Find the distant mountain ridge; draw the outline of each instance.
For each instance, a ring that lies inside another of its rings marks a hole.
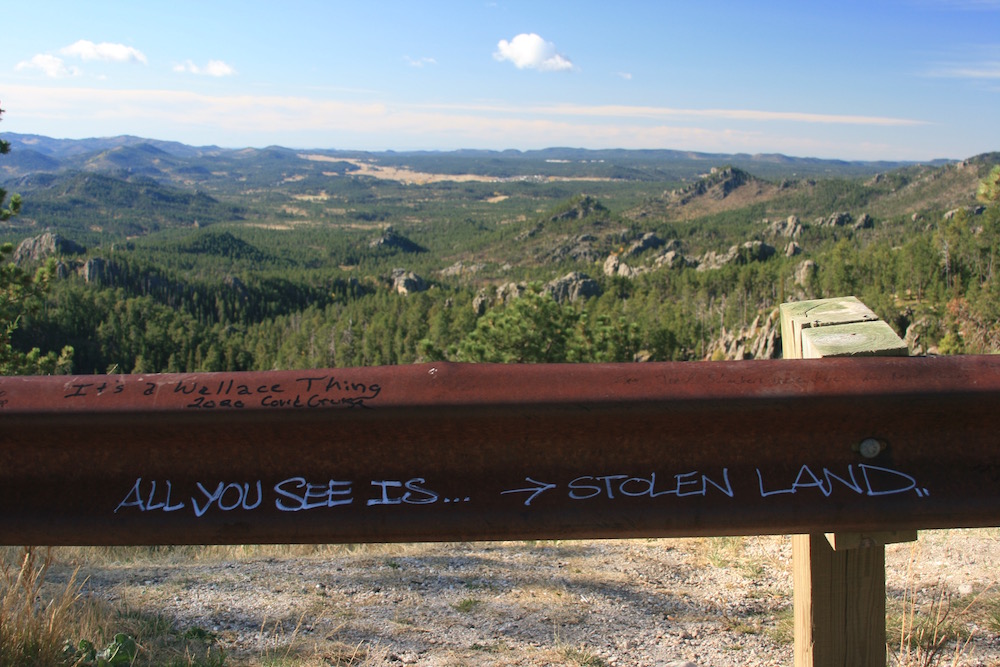
[[[232,221],[242,219],[246,212],[237,204],[221,202],[203,192],[173,187],[140,173],[124,178],[98,171],[67,170],[55,172],[40,171],[12,180],[11,189],[22,193],[30,203],[13,224],[33,224],[34,220],[56,221],[55,228],[66,233],[82,234],[87,230],[94,231],[104,230],[125,235],[140,235],[168,227],[203,225],[222,220]]]
[[[79,139],[60,139],[30,134],[6,133],[3,138],[11,143],[12,150],[0,166],[0,178],[21,176],[31,172],[67,169],[96,170],[125,170],[129,173],[143,173],[152,177],[185,180],[176,170],[187,171],[189,177],[211,167],[237,162],[246,165],[257,159],[273,162],[281,160],[291,161],[304,154],[316,154],[332,158],[373,160],[388,166],[407,166],[420,171],[445,174],[470,173],[501,177],[534,175],[553,176],[568,175],[625,180],[687,180],[697,176],[712,166],[732,165],[766,178],[870,175],[916,164],[943,165],[949,160],[923,162],[883,161],[851,161],[789,156],[780,154],[710,153],[664,149],[593,149],[557,147],[526,151],[469,149],[449,151],[389,151],[375,152],[329,149],[294,149],[277,146],[238,149],[215,146],[192,146],[181,143],[124,135],[114,137]]]
[[[561,147],[527,151],[462,150],[458,151],[371,152],[332,150],[296,150],[278,146],[232,149],[209,146],[198,147],[131,136],[75,140],[5,133],[13,148],[0,162],[0,185],[25,197],[21,215],[0,227],[8,233],[31,233],[37,229],[70,232],[81,242],[89,238],[141,236],[171,228],[197,228],[222,222],[247,223],[280,229],[319,222],[363,228],[413,224],[431,202],[446,209],[456,197],[471,196],[470,205],[495,209],[479,217],[492,217],[497,205],[520,192],[525,198],[508,219],[529,226],[511,236],[532,238],[533,198],[576,195],[623,196],[632,201],[618,205],[624,217],[638,224],[648,220],[682,221],[743,210],[740,218],[786,218],[790,215],[819,217],[842,211],[882,218],[969,206],[980,167],[996,157],[985,154],[959,163],[851,162],[779,155],[712,154],[672,150],[585,149]],[[565,245],[569,256],[588,255],[586,236],[595,230],[572,221],[545,231],[568,237],[536,249],[539,256],[561,256]]]
[[[10,142],[13,150],[20,149],[33,151],[59,159],[63,159],[126,147],[145,145],[153,146],[167,153],[185,157],[197,156],[221,152],[223,149],[216,146],[202,147],[194,147],[178,142],[157,140],[128,135],[121,135],[113,137],[78,139],[61,139],[32,134],[4,133],[4,139]]]

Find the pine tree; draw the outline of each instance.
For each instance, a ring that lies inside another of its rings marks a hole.
[[[71,347],[66,346],[58,356],[53,352],[43,355],[37,347],[26,353],[15,351],[11,344],[11,337],[23,315],[37,304],[39,296],[44,292],[53,269],[52,263],[41,266],[35,274],[26,272],[8,259],[13,252],[12,243],[0,244],[0,375],[68,372],[73,351]],[[2,207],[7,193],[0,187],[0,221],[7,220],[20,212],[21,200],[17,194],[12,197],[8,208]],[[10,149],[10,143],[0,139],[0,154],[8,154]]]
[[[987,177],[980,182],[977,192],[977,196],[979,200],[985,203],[991,203],[1000,202],[1000,164],[992,168]]]
[[[21,200],[20,196],[16,194],[11,197],[9,207],[4,208],[4,202],[6,199],[7,193],[5,189],[0,188],[0,221],[6,221],[11,217],[19,213],[21,206]],[[9,142],[0,139],[0,155],[8,154],[10,150],[10,146]],[[0,117],[4,113],[4,109],[0,108]]]

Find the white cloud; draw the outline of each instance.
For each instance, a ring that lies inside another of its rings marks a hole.
[[[180,73],[187,73],[217,77],[233,76],[236,72],[235,69],[231,66],[223,61],[217,60],[211,60],[203,67],[196,65],[192,60],[188,60],[183,63],[174,67],[174,71]]]
[[[977,64],[949,66],[936,69],[929,72],[930,76],[936,77],[966,79],[983,79],[987,80],[1000,79],[1000,61],[994,62],[985,62]]]
[[[412,67],[422,68],[426,65],[436,65],[437,63],[436,59],[429,57],[413,58],[409,56],[404,56],[404,60]]]
[[[80,74],[80,70],[73,66],[68,67],[63,60],[57,56],[49,54],[38,54],[29,60],[20,62],[16,66],[16,70],[39,70],[51,78],[61,78],[69,76],[75,76]]]
[[[86,61],[95,60],[113,62],[134,62],[147,64],[147,58],[140,50],[121,44],[104,42],[100,43],[95,43],[88,40],[80,40],[60,50],[61,55],[76,57]]]
[[[856,159],[930,159],[913,145],[874,143],[883,139],[882,126],[921,126],[921,121],[892,118],[730,110],[709,110],[597,105],[398,105],[300,97],[201,94],[182,90],[112,90],[90,87],[11,86],[5,87],[4,100],[17,114],[9,130],[25,132],[67,137],[67,127],[85,128],[86,137],[124,133],[230,146],[279,144],[294,147],[335,146],[364,149],[539,148],[556,145],[578,145],[593,148],[675,148],[716,152],[781,152],[793,155],[832,156]],[[786,122],[830,124],[831,132],[798,131]],[[833,126],[847,130],[833,132]]]
[[[674,120],[690,121],[699,119],[768,122],[780,121],[801,123],[885,127],[906,127],[928,125],[927,121],[908,118],[838,114],[823,114],[789,111],[771,111],[740,109],[688,109],[680,108],[622,105],[600,105],[556,104],[531,106],[475,105],[462,105],[440,106],[436,108],[480,113],[527,114],[562,117],[588,117],[595,120],[608,119],[642,119],[655,121]]]
[[[61,78],[80,75],[82,72],[77,66],[67,65],[63,57],[77,58],[84,61],[129,62],[147,64],[147,58],[143,53],[134,48],[122,44],[108,43],[95,43],[88,40],[80,40],[59,50],[57,55],[46,53],[36,55],[29,60],[23,61],[16,65],[16,70],[39,70],[47,76],[53,78]]]
[[[621,78],[625,80],[631,80],[632,78],[632,74],[627,72],[617,72],[616,75]]]
[[[557,52],[554,44],[545,40],[535,33],[524,33],[516,35],[511,41],[502,40],[498,43],[497,50],[493,55],[497,61],[510,61],[519,69],[535,69],[541,71],[565,71],[574,69],[573,62]]]

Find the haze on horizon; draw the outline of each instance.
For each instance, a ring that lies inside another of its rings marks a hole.
[[[853,160],[905,160],[958,159],[1000,149],[1000,0],[898,0],[828,3],[714,3],[642,3],[484,1],[347,3],[294,0],[286,3],[173,0],[130,3],[100,0],[85,4],[59,0],[6,6],[4,48],[0,54],[0,99],[6,112],[0,131],[79,139],[126,134],[198,145],[384,150],[535,149],[550,147],[670,149],[717,153],[768,153]]]

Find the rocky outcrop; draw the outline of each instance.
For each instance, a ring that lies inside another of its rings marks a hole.
[[[61,280],[69,277],[74,268],[69,265],[63,261],[57,261],[55,269],[55,274],[56,278]]]
[[[472,305],[474,310],[477,315],[481,316],[492,306],[509,303],[514,300],[521,297],[529,288],[525,283],[508,282],[495,288],[489,287],[481,289],[473,300]]]
[[[765,261],[776,254],[776,249],[772,246],[760,241],[750,241],[740,245],[734,245],[725,253],[718,253],[714,251],[710,251],[703,256],[699,262],[697,270],[701,271],[721,268],[731,264],[742,265],[754,262]]]
[[[734,333],[723,329],[721,336],[711,344],[706,352],[706,360],[776,359],[781,357],[780,317],[777,308],[770,313],[757,316],[750,325]]]
[[[855,230],[870,229],[875,227],[874,220],[868,213],[863,213],[854,223],[852,227]]]
[[[664,241],[653,233],[645,233],[642,238],[631,243],[628,248],[620,253],[613,253],[606,258],[602,268],[603,273],[610,277],[619,277],[632,278],[652,270],[660,268],[671,268],[683,266],[694,266],[698,262],[689,259],[680,252],[681,242],[676,239]],[[658,249],[650,264],[633,266],[626,263],[623,259],[652,249]]]
[[[816,263],[812,259],[808,259],[801,262],[796,268],[794,278],[797,285],[804,287],[808,286],[811,281],[816,274],[818,270]]]
[[[606,215],[609,211],[600,201],[589,195],[581,195],[573,200],[564,208],[550,217],[550,222],[556,222],[566,220],[577,220],[596,215]]]
[[[751,241],[743,244],[737,252],[737,264],[747,264],[753,262],[765,261],[775,255],[776,251],[775,247],[760,241]]]
[[[551,281],[542,287],[542,293],[551,295],[558,303],[571,302],[581,298],[587,298],[601,295],[601,289],[599,283],[585,274],[578,272],[572,272],[562,277]],[[524,295],[532,289],[525,283],[508,282],[496,288],[485,288],[479,291],[472,303],[473,309],[477,315],[483,315],[489,308],[503,304],[508,304]]]
[[[558,303],[573,302],[581,298],[587,298],[601,295],[601,289],[599,283],[582,272],[572,272],[562,277],[551,281],[544,286],[543,293],[551,294]]]
[[[85,282],[89,284],[97,284],[99,285],[111,283],[112,274],[117,273],[117,267],[103,258],[99,257],[95,257],[88,260],[84,265],[80,273]]]
[[[798,217],[794,215],[790,215],[784,220],[771,221],[767,219],[763,221],[767,226],[766,233],[775,237],[785,237],[795,239],[799,238],[802,233],[803,229]]]
[[[817,218],[815,222],[816,226],[823,227],[841,227],[849,225],[853,222],[853,216],[848,212],[837,212],[831,214],[826,218]]]
[[[532,227],[519,233],[515,237],[515,241],[522,242],[533,238],[541,232],[543,228],[542,226],[537,224]]]
[[[927,316],[923,316],[909,323],[905,330],[904,340],[908,347],[911,356],[920,356],[930,354],[935,354],[939,351],[933,341],[933,334],[940,330],[940,323]]]
[[[484,288],[479,291],[472,301],[472,307],[477,317],[482,316],[487,310],[493,301],[493,295],[490,290]]]
[[[26,239],[19,244],[12,257],[13,263],[19,266],[27,263],[39,261],[51,256],[83,254],[86,250],[83,246],[58,234],[46,232],[38,236]]]
[[[572,261],[590,263],[599,259],[601,252],[596,248],[597,238],[591,234],[582,234],[573,237],[567,242],[559,245],[546,254],[545,260],[553,262]]]
[[[697,266],[697,261],[687,257],[678,250],[674,249],[670,249],[658,254],[654,259],[654,265],[657,269],[661,267],[668,268],[675,268],[684,266],[689,267]]]
[[[641,238],[631,243],[624,253],[624,257],[630,257],[641,253],[647,250],[662,247],[666,243],[653,232],[649,232],[644,234]],[[679,244],[680,241],[674,241]]]
[[[390,249],[408,253],[426,252],[426,249],[395,231],[393,227],[389,226],[383,232],[381,236],[373,240],[369,243],[369,247],[373,248]]]
[[[702,178],[697,182],[682,189],[671,192],[670,197],[680,203],[684,204],[698,197],[706,197],[716,200],[724,199],[742,186],[756,181],[755,177],[744,171],[733,167],[725,167],[723,168],[712,168],[711,173]]]
[[[393,290],[399,294],[406,295],[413,293],[425,291],[427,288],[425,281],[419,276],[411,271],[399,268],[393,270],[391,277],[393,285]]]
[[[604,262],[602,270],[605,276],[616,277],[633,278],[649,269],[643,267],[633,267],[623,262],[618,254],[611,254]]]
[[[631,266],[622,260],[626,253],[609,255],[602,266],[603,273],[610,277],[618,277],[633,278],[656,268],[691,267],[696,267],[698,271],[718,269],[731,264],[741,265],[768,260],[777,253],[777,249],[772,245],[759,241],[749,241],[741,245],[734,245],[725,253],[710,251],[698,259],[689,258],[680,252],[681,243],[677,240],[672,240],[661,245],[661,251],[652,259],[652,265]],[[795,254],[802,251],[797,244],[792,243],[786,246],[785,252]]]
[[[88,284],[94,284],[106,287],[124,287],[142,294],[155,294],[178,289],[177,283],[170,281],[157,272],[144,272],[140,274],[130,274],[127,267],[116,262],[102,257],[94,257],[81,264],[77,263],[75,269],[76,273]],[[245,286],[239,279],[230,277],[223,280],[228,287],[237,290],[246,290]]]
[[[950,210],[943,214],[943,220],[951,220],[960,212],[964,212],[968,215],[981,215],[985,210],[985,206],[968,206]]]
[[[472,275],[477,273],[483,269],[485,265],[480,263],[467,264],[460,260],[456,262],[452,265],[443,269],[438,272],[442,277],[456,277],[464,275]]]
[[[499,302],[508,303],[515,299],[520,298],[528,289],[527,285],[523,283],[518,283],[510,282],[500,286],[496,291],[496,298]]]
[[[735,251],[738,246],[733,246],[728,253],[718,253],[714,251],[709,251],[699,259],[697,270],[700,271],[712,270],[721,268],[735,259]]]
[[[710,251],[697,259],[688,257],[680,252],[681,242],[675,239],[668,242],[663,242],[658,240],[660,251],[652,260],[651,264],[643,265],[631,265],[622,260],[630,253],[613,253],[606,258],[602,267],[603,274],[610,277],[633,278],[644,273],[660,268],[689,267],[696,267],[698,271],[718,269],[731,264],[741,265],[768,260],[778,252],[773,245],[759,241],[749,241],[740,245],[734,245],[725,253]],[[786,246],[785,251],[788,256],[801,252],[801,248],[792,241]]]

